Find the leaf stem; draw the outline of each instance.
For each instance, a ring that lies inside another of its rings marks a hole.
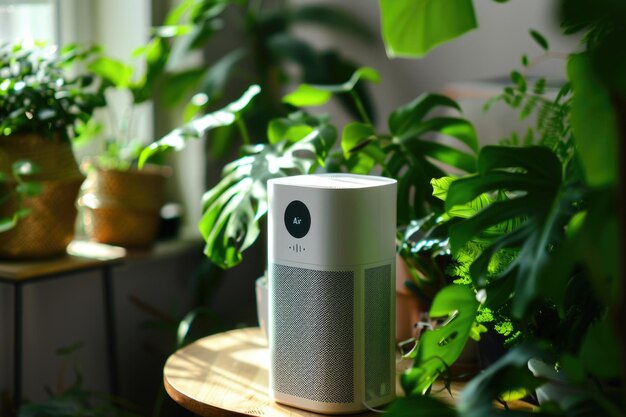
[[[365,110],[362,100],[354,90],[350,90],[350,94],[354,101],[360,116],[364,122],[372,126],[372,122],[367,113]]]
[[[237,126],[238,129],[240,133],[244,144],[246,145],[250,145],[251,141],[249,133],[247,128],[244,122],[239,114],[236,114],[235,119]]]

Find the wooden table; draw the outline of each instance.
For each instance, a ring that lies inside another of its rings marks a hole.
[[[185,408],[201,416],[210,417],[235,416],[295,417],[306,417],[319,416],[318,414],[274,403],[269,397],[268,391],[269,367],[269,357],[266,340],[259,328],[246,328],[213,335],[199,340],[179,350],[169,357],[164,368],[164,383],[167,393],[178,403]],[[452,393],[455,398],[460,392],[464,383],[453,382]],[[397,371],[401,372],[411,365],[410,360],[399,363]],[[451,400],[447,392],[441,391],[437,396]],[[374,416],[379,414],[368,412],[356,416]],[[403,395],[398,383],[396,390],[398,394]]]

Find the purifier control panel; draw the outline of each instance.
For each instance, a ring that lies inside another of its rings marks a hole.
[[[284,220],[285,226],[290,235],[298,239],[307,235],[311,225],[311,218],[310,213],[306,205],[302,202],[298,200],[294,200],[288,204],[284,214]]]

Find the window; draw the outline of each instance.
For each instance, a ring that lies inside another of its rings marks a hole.
[[[60,40],[59,9],[59,0],[0,0],[0,42],[14,41],[18,39],[25,40],[41,40],[49,42],[51,44],[58,44]]]

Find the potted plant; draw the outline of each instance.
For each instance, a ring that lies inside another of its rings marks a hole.
[[[100,56],[89,64],[88,70],[103,81],[99,89],[109,98],[106,109],[110,114],[110,120],[119,120],[118,124],[111,127],[110,136],[105,139],[101,153],[85,161],[87,178],[82,188],[79,204],[83,211],[83,220],[87,236],[95,241],[129,247],[143,247],[151,245],[156,237],[160,220],[160,211],[164,201],[165,180],[171,170],[165,166],[154,164],[138,169],[136,165],[137,159],[147,141],[137,133],[135,116],[140,105],[150,99],[154,85],[162,74],[167,55],[164,39],[156,37],[146,46],[141,48],[137,54],[146,54],[146,71],[139,75],[135,67],[106,56]],[[126,100],[123,111],[114,104]]]
[[[1,217],[11,216],[11,225],[15,224],[17,219],[22,218],[13,228],[0,235],[0,256],[14,258],[32,258],[62,255],[73,237],[76,214],[75,201],[80,185],[84,179],[77,166],[70,142],[86,138],[88,133],[85,127],[90,122],[94,109],[103,104],[103,97],[97,90],[92,77],[83,73],[73,76],[67,70],[72,64],[89,58],[95,53],[95,49],[82,49],[74,45],[59,50],[39,44],[18,44],[3,44],[0,48],[0,170],[5,181],[1,211]]]
[[[338,132],[326,116],[314,116],[302,110],[295,111],[287,117],[271,120],[266,133],[269,143],[242,147],[243,156],[225,167],[222,181],[206,193],[203,204],[204,215],[199,225],[206,242],[205,253],[215,263],[225,268],[233,267],[241,261],[244,252],[260,235],[259,221],[266,213],[266,180],[273,177],[310,173],[320,169],[332,172],[340,171],[365,174],[377,167],[382,168],[383,174],[399,179],[399,227],[411,238],[419,229],[410,219],[428,212],[433,219],[435,214],[444,212],[441,201],[426,194],[430,179],[424,172],[443,173],[427,156],[471,172],[476,141],[474,130],[468,122],[458,117],[432,117],[430,112],[439,107],[447,107],[458,111],[457,104],[443,96],[425,95],[393,112],[389,120],[391,134],[376,134],[370,118],[364,110],[355,86],[362,81],[378,82],[379,76],[372,68],[360,68],[342,85],[302,85],[283,98],[286,104],[316,107],[325,104],[334,94],[352,97],[356,108],[360,108],[361,121],[348,124],[343,130],[340,149],[332,149]],[[238,100],[238,104],[209,114],[174,131],[148,148],[142,155],[143,160],[159,150],[182,147],[189,138],[198,138],[207,130],[243,119],[235,109],[245,111],[258,88],[253,86]],[[431,268],[439,268],[429,258],[434,247],[415,249],[405,239],[404,256]],[[435,143],[425,137],[431,133],[445,134],[469,145],[469,153]],[[423,289],[430,285],[437,289],[447,283],[444,273],[434,280],[427,273],[421,281],[414,272],[416,287]],[[239,122],[238,127],[245,129],[245,124]],[[432,297],[434,290],[429,293],[425,298]],[[259,293],[265,293],[261,285]],[[408,330],[410,337],[412,322]]]
[[[487,146],[479,152],[476,175],[433,179],[433,193],[445,201],[450,246],[458,274],[465,282],[444,288],[435,298],[430,314],[446,318],[445,324],[430,332],[419,343],[414,366],[401,378],[408,398],[398,400],[390,409],[390,415],[418,415],[426,408],[439,415],[494,415],[493,402],[524,397],[546,382],[547,372],[537,372],[537,360],[559,372],[559,383],[568,387],[560,390],[560,397],[542,404],[538,412],[554,415],[624,415],[624,335],[622,323],[624,276],[619,267],[620,242],[617,225],[624,222],[618,203],[624,192],[619,186],[622,158],[616,147],[623,138],[625,91],[622,77],[617,75],[626,67],[626,56],[618,45],[626,39],[621,23],[626,16],[624,5],[602,2],[592,5],[574,0],[561,2],[561,25],[567,33],[585,31],[582,52],[568,55],[568,82],[555,97],[544,97],[545,79],[531,83],[523,74],[534,60],[522,56],[522,70],[511,72],[511,84],[499,98],[520,111],[522,117],[537,111],[539,120],[524,146],[513,136],[506,146]],[[459,2],[453,10],[432,2],[382,1],[383,26],[389,50],[421,56],[438,43],[453,38],[477,25],[471,2]],[[466,385],[455,409],[426,396],[431,385],[455,361],[462,346],[481,321],[499,323],[501,332],[511,338],[509,351]],[[448,24],[434,28],[427,24],[413,26],[409,34],[398,21],[412,18],[411,12],[426,10],[435,22],[437,15]],[[548,51],[548,41],[536,31],[529,32],[541,48]],[[459,19],[442,19],[454,12]]]

